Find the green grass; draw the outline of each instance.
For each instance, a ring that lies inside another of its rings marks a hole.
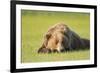
[[[22,21],[21,19],[22,23],[22,41],[21,54],[22,52],[21,61],[23,63],[38,62],[55,61],[59,61],[76,60],[85,60],[90,58],[90,51],[88,50],[81,51],[83,50],[70,52],[63,53],[59,53],[43,54],[38,54],[37,51],[38,49],[41,45],[43,40],[43,36],[50,27],[57,23],[62,22],[66,23],[70,28],[71,29],[81,36],[81,37],[89,39],[90,37],[90,14],[88,13],[82,13],[66,12],[57,12],[41,11],[36,11],[22,10]]]

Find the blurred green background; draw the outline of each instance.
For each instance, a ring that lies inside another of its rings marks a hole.
[[[84,38],[90,39],[90,15],[89,13],[69,12],[64,12],[48,11],[44,11],[28,10],[21,10],[21,22],[22,26],[21,24],[22,32],[21,31],[22,35],[22,37],[21,35],[22,39],[21,52],[21,62],[24,63],[38,62],[42,62],[59,61],[76,60],[83,60],[90,59],[90,51],[88,50],[72,51],[74,52],[59,53],[43,54],[38,54],[37,52],[39,48],[42,44],[43,39],[43,35],[47,32],[48,28],[49,28],[57,23],[62,22],[66,24],[70,29],[74,31],[79,35]]]

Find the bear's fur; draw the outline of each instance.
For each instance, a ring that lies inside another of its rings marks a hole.
[[[43,53],[58,52],[63,52],[71,50],[76,50],[81,49],[90,48],[90,41],[86,39],[82,38],[80,38],[80,36],[70,29],[69,30],[68,26],[63,23],[58,23],[58,24],[50,28],[47,32],[44,37],[44,40],[42,46],[39,48],[38,53]]]

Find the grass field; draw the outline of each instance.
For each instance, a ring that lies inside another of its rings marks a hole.
[[[85,60],[90,58],[90,52],[91,51],[87,50],[82,51],[84,50],[69,52],[63,53],[59,53],[43,54],[38,54],[37,51],[40,46],[41,46],[43,39],[43,34],[45,34],[48,29],[49,28],[55,24],[61,22],[63,22],[67,24],[70,28],[71,29],[81,36],[81,37],[89,39],[90,37],[90,14],[88,13],[82,13],[66,12],[58,12],[42,11],[36,11],[22,10],[21,16],[22,20],[21,19],[22,23],[22,42],[21,53],[22,53],[21,57],[21,61],[22,63],[39,62],[44,62],[48,61],[46,62],[53,61],[59,61],[76,60]]]

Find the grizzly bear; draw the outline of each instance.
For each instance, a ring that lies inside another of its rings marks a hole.
[[[89,50],[90,46],[90,41],[88,39],[80,38],[80,36],[69,28],[66,24],[62,23],[58,23],[57,25],[51,27],[44,36],[44,40],[42,46],[39,48],[38,53],[45,53],[58,52],[62,52],[74,50],[84,49],[88,48]]]

